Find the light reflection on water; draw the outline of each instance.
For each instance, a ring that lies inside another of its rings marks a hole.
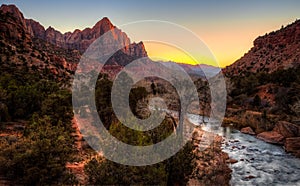
[[[227,127],[225,128],[212,125],[214,124],[207,123],[209,118],[191,114],[189,116],[190,122],[201,126],[202,130],[210,131],[223,136],[225,140],[222,145],[223,150],[229,154],[230,158],[238,160],[238,162],[229,166],[233,169],[231,184],[234,185],[300,185],[300,159],[294,157],[286,153],[282,147],[266,143],[258,139],[253,136],[244,134],[236,130]],[[204,120],[206,124],[203,124],[203,118]]]

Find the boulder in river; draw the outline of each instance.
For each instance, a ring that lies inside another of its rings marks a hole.
[[[244,178],[247,180],[251,179],[256,178],[255,176],[251,175],[248,176]]]
[[[300,157],[299,154],[300,156],[300,137],[294,137],[292,138],[286,138],[285,144],[284,147],[285,145],[285,150],[288,152],[295,154],[295,155]]]
[[[255,133],[252,129],[251,127],[245,127],[241,129],[241,132],[246,134],[255,135]]]
[[[257,135],[257,138],[269,143],[278,144],[283,144],[284,142],[284,136],[283,136],[277,132],[275,131],[270,131],[266,132],[263,132]]]
[[[300,127],[294,124],[284,121],[279,121],[275,126],[273,130],[274,131],[278,132],[280,134],[286,138],[295,137],[300,136]]]
[[[238,160],[234,159],[230,159],[227,161],[231,164],[234,164],[238,162]]]

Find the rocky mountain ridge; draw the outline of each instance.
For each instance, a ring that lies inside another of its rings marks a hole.
[[[296,20],[295,22],[291,24],[281,28],[280,30],[274,31],[259,37],[255,39],[253,43],[253,47],[242,57],[232,64],[226,67],[223,71],[227,76],[236,76],[240,75],[244,76],[247,72],[254,73],[258,72],[269,73],[282,69],[286,69],[300,65],[300,20]]]
[[[63,48],[68,49],[74,50],[78,50],[82,53],[89,47],[91,43],[105,33],[113,29],[114,35],[116,40],[122,41],[127,47],[122,51],[126,54],[136,57],[147,57],[147,53],[144,46],[142,42],[138,43],[131,43],[127,35],[111,23],[109,19],[105,17],[99,21],[91,28],[87,28],[82,31],[77,29],[73,32],[68,32],[63,34],[52,27],[51,26],[46,29],[38,22],[34,20],[30,19],[25,19],[23,15],[15,5],[2,5],[0,9],[3,13],[10,13],[20,21],[21,25],[32,38],[38,38]]]
[[[117,73],[122,67],[134,60],[143,57],[148,57],[143,42],[135,43],[131,43],[127,35],[111,23],[108,18],[104,18],[97,23],[93,28],[87,28],[82,31],[77,30],[63,34],[51,27],[46,29],[38,22],[34,20],[25,18],[18,8],[14,5],[1,5],[0,10],[0,38],[1,52],[0,59],[1,65],[9,68],[13,65],[19,68],[24,68],[35,71],[38,70],[42,72],[46,70],[51,72],[60,79],[63,77],[68,77],[75,72],[77,65],[80,60],[81,56],[88,47],[100,36],[106,32],[111,30],[113,35],[113,39],[124,43],[125,47],[115,53],[107,62],[107,64],[104,70],[110,76]]]
[[[68,32],[63,34],[50,26],[46,29],[39,23],[31,19],[26,19],[26,23],[27,29],[31,36],[44,40],[58,46],[68,49],[74,50],[78,50],[82,53],[98,38],[105,33],[113,29],[114,35],[116,40],[122,41],[127,47],[122,51],[130,56],[141,57],[147,57],[147,53],[144,46],[142,42],[138,43],[131,43],[127,35],[119,29],[114,26],[107,17],[104,17],[91,28],[87,28],[82,31],[77,29],[73,32]]]
[[[25,34],[31,38],[37,38],[43,40],[52,44],[56,46],[64,48],[70,50],[78,50],[82,53],[98,38],[106,32],[112,30],[115,39],[122,42],[127,46],[123,50],[122,48],[123,53],[134,58],[147,57],[147,53],[144,46],[143,42],[135,43],[131,43],[127,35],[111,23],[109,19],[105,17],[99,21],[91,28],[87,28],[82,31],[77,29],[73,32],[68,32],[64,34],[56,30],[50,26],[50,27],[46,29],[38,22],[34,20],[30,19],[25,19],[23,15],[15,5],[2,5],[0,9],[3,14],[10,13],[15,19],[18,23],[21,28],[25,30]]]

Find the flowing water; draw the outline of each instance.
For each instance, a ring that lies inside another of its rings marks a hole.
[[[232,174],[231,185],[300,185],[300,159],[286,153],[282,147],[263,142],[254,136],[248,135],[232,129],[221,127],[213,131],[216,133],[223,136],[225,140],[222,145],[223,151],[229,154],[230,158],[238,160],[238,162],[230,165],[231,169],[233,170]],[[192,123],[199,125],[202,121],[202,117],[190,114],[189,118]],[[202,128],[205,130],[212,131],[208,124]],[[207,121],[207,117],[203,119]]]

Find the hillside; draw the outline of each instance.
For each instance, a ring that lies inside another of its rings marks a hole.
[[[298,20],[293,23],[276,31],[274,31],[263,36],[256,38],[253,43],[254,46],[242,57],[231,65],[226,67],[223,71],[226,76],[245,76],[248,72],[253,73],[262,72],[267,73],[271,73],[275,71],[285,69],[297,67],[300,65],[300,20]]]
[[[286,151],[293,153],[300,157],[299,147],[296,145],[300,143],[300,72],[300,20],[278,30],[257,38],[254,42],[254,46],[241,58],[231,65],[222,70],[227,78],[228,101],[227,106],[226,117],[224,121],[224,125],[231,125],[247,133],[256,134],[257,137],[265,141],[285,146]]]
[[[79,61],[80,57],[80,52],[73,50],[68,50],[61,48],[37,38],[31,36],[27,31],[26,23],[25,22],[26,20],[23,15],[15,6],[11,5],[2,5],[0,9],[0,31],[0,43],[1,47],[0,60],[2,68],[10,68],[14,66],[20,69],[23,68],[29,72],[40,71],[41,76],[43,71],[52,72],[53,78],[59,79],[66,78],[70,78],[71,73],[76,69],[76,65]]]
[[[0,60],[3,62],[2,67],[6,65],[3,63],[13,63],[17,66],[26,66],[29,70],[48,71],[52,72],[55,78],[61,79],[65,77],[69,79],[74,72],[82,54],[92,42],[93,42],[100,36],[113,28],[114,39],[120,41],[124,42],[127,46],[114,54],[106,64],[110,65],[106,67],[104,71],[109,74],[111,73],[115,74],[119,71],[121,67],[140,57],[146,57],[147,53],[142,42],[138,43],[130,43],[130,40],[124,32],[114,26],[108,18],[104,18],[95,24],[94,28],[87,28],[82,31],[77,30],[63,34],[51,27],[46,29],[39,23],[31,19],[26,19],[16,6],[12,5],[2,5],[0,9],[1,22],[0,31],[1,29],[0,39],[1,51]]]

